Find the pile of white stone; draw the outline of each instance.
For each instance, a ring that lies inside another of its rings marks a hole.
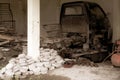
[[[58,54],[56,50],[50,49],[46,49],[40,48],[40,55],[38,60],[34,60],[30,57],[24,54],[21,54],[16,58],[11,59],[7,65],[3,68],[0,70],[0,78],[5,79],[3,78],[16,76],[23,77],[24,77],[28,75],[35,74],[33,75],[45,74],[50,70],[52,70],[61,66],[64,61]]]

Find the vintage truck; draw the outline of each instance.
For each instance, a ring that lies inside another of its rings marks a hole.
[[[97,45],[101,46],[104,45],[104,46],[108,44],[109,43],[111,43],[112,37],[112,31],[108,18],[106,14],[103,10],[98,4],[90,2],[80,1],[76,1],[78,2],[71,2],[65,3],[62,5],[60,19],[60,24],[62,29],[61,29],[63,33],[70,32],[74,32],[72,33],[77,32],[85,35],[83,36],[86,36],[87,42],[90,46],[90,48],[97,48]]]
[[[60,16],[60,22],[59,26],[60,28],[60,32],[62,35],[62,39],[64,35],[64,37],[68,38],[68,39],[66,42],[63,38],[61,42],[65,45],[61,47],[66,47],[64,51],[63,49],[61,52],[62,56],[66,57],[70,57],[71,58],[68,54],[69,54],[75,57],[80,56],[86,57],[95,62],[99,62],[103,61],[103,59],[107,56],[111,49],[112,39],[112,29],[110,25],[110,23],[108,17],[104,11],[97,3],[82,1],[77,1],[75,2],[71,2],[63,3],[61,7]],[[70,40],[70,44],[69,42]],[[65,43],[67,42],[67,44]]]

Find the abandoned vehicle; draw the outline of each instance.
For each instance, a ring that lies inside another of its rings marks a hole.
[[[103,61],[105,57],[109,55],[109,53],[112,49],[111,50],[112,38],[112,31],[108,18],[106,14],[103,10],[98,4],[90,2],[80,1],[76,1],[78,2],[73,2],[63,3],[61,9],[60,17],[60,21],[59,30],[60,35],[59,38],[54,36],[55,37],[51,39],[55,39],[57,40],[53,40],[53,44],[49,43],[47,46],[47,48],[49,44],[49,47],[56,49],[58,49],[58,51],[63,58],[71,58],[84,57],[89,59],[93,61],[94,62],[99,62]],[[45,28],[52,27],[49,25],[44,25]],[[51,30],[51,32],[54,32],[54,30]],[[47,34],[50,34],[51,36],[50,32]],[[55,34],[58,36],[59,34]],[[55,25],[54,27],[56,27]]]

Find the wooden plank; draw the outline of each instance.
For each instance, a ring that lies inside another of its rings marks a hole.
[[[4,39],[8,41],[11,41],[15,39],[13,36],[4,35],[0,34],[0,39]]]
[[[4,45],[11,42],[9,41],[3,41],[5,42],[0,42],[0,46]]]

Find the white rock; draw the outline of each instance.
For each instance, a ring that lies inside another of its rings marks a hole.
[[[40,72],[35,72],[32,74],[36,75],[40,75],[42,73]]]
[[[45,58],[46,56],[50,56],[50,52],[44,52],[43,56],[44,54]]]
[[[29,62],[26,64],[30,65],[34,63],[33,61]]]
[[[15,76],[19,77],[21,74],[21,72],[19,71],[17,72],[15,72]]]
[[[50,63],[53,64],[57,62],[55,60],[51,60]]]
[[[35,63],[34,61],[30,61],[26,63],[29,65]]]
[[[51,66],[50,62],[43,62],[43,65],[47,68],[49,68]]]
[[[21,67],[20,70],[20,72],[24,72],[23,73],[27,72],[29,68],[27,67]]]
[[[21,67],[19,64],[17,64],[13,67],[13,71],[14,73],[19,71]]]
[[[52,49],[51,48],[50,53],[54,53],[54,51],[56,50]]]
[[[17,63],[21,65],[22,64],[26,64],[28,63],[24,61],[20,61]]]
[[[17,59],[13,58],[9,60],[9,63],[14,62],[16,62],[16,60]]]
[[[44,58],[48,59],[53,56],[47,55],[48,56],[45,55],[41,57]]]
[[[44,71],[45,72],[40,72],[40,74],[47,74],[47,70],[46,72]]]
[[[48,68],[44,67],[40,67],[41,72],[47,72],[48,70]]]
[[[5,75],[0,73],[0,77],[1,79],[5,79],[6,76]]]
[[[56,56],[55,59],[57,61],[62,60],[62,58],[60,56]]]
[[[4,48],[1,50],[6,52],[10,50],[9,48]]]
[[[29,68],[29,70],[34,70],[36,68],[34,64],[32,64],[28,66]]]
[[[63,66],[59,63],[56,63],[55,67],[57,68]]]
[[[25,58],[26,55],[25,54],[21,54],[17,57],[20,58]]]
[[[40,58],[42,59],[38,59],[42,62],[44,62],[49,61],[49,60],[45,58]]]
[[[30,74],[28,70],[26,73],[25,71],[25,75],[29,75]]]
[[[29,71],[27,72],[31,75],[35,73],[33,71]]]
[[[33,68],[33,72],[35,75],[39,75],[40,73],[40,68],[35,68],[34,70]]]
[[[28,64],[24,62],[25,63],[20,63],[20,66],[27,66]]]
[[[31,57],[26,55],[26,59],[28,60],[31,59],[29,60],[33,59]]]
[[[51,70],[56,69],[54,68],[56,67],[52,66],[48,69]]]
[[[20,71],[20,69],[15,69],[14,67],[13,72],[15,73]]]
[[[12,69],[13,68],[15,64],[11,63],[10,63],[6,65],[6,69]]]
[[[55,63],[59,64],[63,64],[65,62],[62,60],[58,60],[60,61],[55,61]]]
[[[42,51],[48,52],[51,50],[49,49],[45,49]]]
[[[35,62],[34,60],[30,59],[29,58],[26,62],[29,64],[31,64]]]
[[[6,71],[7,70],[5,66],[4,69],[3,67],[0,73],[4,74]]]
[[[45,64],[42,62],[37,62],[39,63],[34,63],[36,67],[41,67]]]
[[[38,59],[33,62],[35,63],[40,63],[40,60]]]
[[[9,77],[13,77],[14,74],[12,70],[10,69],[11,70],[8,70],[4,73]]]
[[[52,57],[57,56],[57,51],[53,51],[55,52],[51,53],[51,56],[54,56]]]
[[[50,60],[55,58],[56,57],[50,56],[46,57]]]
[[[42,48],[40,48],[40,51],[45,50]]]
[[[20,57],[19,62],[26,62],[28,60],[25,58],[21,58]]]

